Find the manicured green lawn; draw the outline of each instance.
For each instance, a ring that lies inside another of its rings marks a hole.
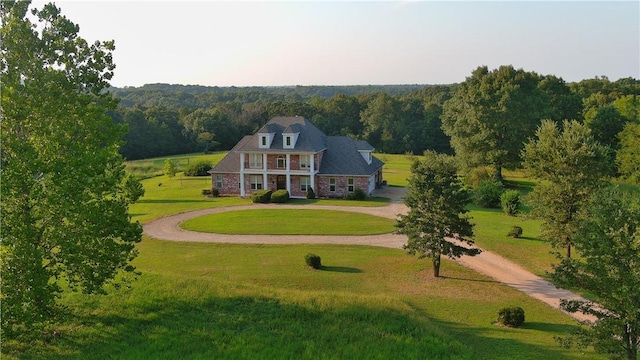
[[[552,249],[549,243],[539,238],[540,228],[540,221],[526,218],[522,216],[512,217],[505,215],[501,209],[485,209],[474,206],[469,206],[470,214],[473,218],[476,245],[484,249],[494,252],[519,264],[528,270],[540,276],[547,277],[547,272],[552,270],[551,264],[559,262],[552,253]],[[523,234],[521,238],[513,238],[506,236],[512,226],[519,226],[523,228]]]
[[[130,207],[130,213],[133,221],[139,221],[143,223],[165,216],[193,210],[223,206],[244,205],[251,204],[250,200],[237,197],[227,197],[209,198],[202,195],[202,190],[211,188],[211,177],[185,177],[180,173],[172,178],[164,175],[147,179],[141,181],[145,189],[145,195]]]
[[[170,159],[176,163],[177,165],[178,172],[183,172],[191,164],[201,161],[207,161],[214,165],[218,163],[227,153],[225,150],[224,152],[216,152],[209,154],[205,154],[199,153],[178,155],[158,158],[135,160],[126,162],[126,170],[140,179],[144,179],[163,175],[164,164],[166,159]]]
[[[252,210],[233,211],[207,215],[189,220],[181,224],[181,228],[195,231],[224,234],[283,235],[367,235],[388,233],[394,230],[395,220],[351,212],[309,209],[256,209]]]
[[[70,315],[58,336],[47,338],[46,343],[19,344],[3,342],[3,359],[41,358],[46,359],[141,359],[209,358],[224,359],[334,359],[357,358],[389,359],[393,358],[484,359],[602,359],[589,351],[566,350],[557,346],[552,337],[565,335],[575,328],[575,322],[566,315],[507,286],[500,284],[447,260],[442,263],[442,278],[433,279],[430,262],[406,255],[402,250],[361,246],[315,245],[253,245],[188,243],[153,240],[146,237],[138,246],[140,254],[134,263],[142,275],[131,287],[102,296],[64,295],[63,302],[69,307]],[[479,246],[513,259],[540,274],[547,268],[548,245],[536,239],[537,223],[507,217],[499,211],[472,208]],[[142,180],[147,194],[130,208],[135,220],[145,222],[174,213],[211,207],[250,204],[249,200],[234,198],[205,198],[200,192],[210,187],[210,178],[186,178],[179,175],[171,179],[163,176]],[[405,185],[411,160],[405,155],[384,155],[385,177],[390,185]],[[499,308],[512,305],[524,307],[526,314],[525,326],[519,329],[504,328],[494,324]],[[324,267],[318,271],[306,268],[303,255],[311,252],[321,256]],[[505,235],[514,223],[524,227],[524,239],[510,239]],[[354,205],[380,206],[384,201],[372,200]],[[336,201],[341,206],[350,202]]]
[[[383,179],[386,180],[388,185],[395,186],[407,186],[407,180],[411,172],[410,169],[415,158],[421,159],[423,156],[412,156],[400,154],[373,154],[385,163],[383,170]]]
[[[569,317],[507,286],[499,284],[450,261],[443,261],[442,278],[432,279],[430,262],[407,255],[401,250],[362,246],[314,245],[251,245],[172,242],[146,239],[139,245],[140,255],[134,262],[142,274],[132,287],[105,296],[69,295],[63,299],[72,313],[67,326],[47,344],[26,344],[22,347],[4,343],[3,350],[21,354],[6,358],[77,359],[292,359],[417,359],[602,359],[591,352],[568,351],[556,345],[553,336],[566,334],[576,326]],[[494,324],[499,308],[517,304],[525,309],[526,321],[521,329],[504,328]],[[322,257],[323,270],[310,270],[303,261],[306,253],[314,253]]]

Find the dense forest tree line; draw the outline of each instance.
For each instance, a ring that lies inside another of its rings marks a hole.
[[[172,85],[161,87],[146,85],[140,88],[110,89],[116,97],[121,96],[119,107],[110,113],[115,122],[129,125],[129,131],[123,139],[122,154],[129,160],[190,152],[228,150],[232,147],[245,135],[254,133],[271,118],[277,116],[302,116],[309,119],[328,135],[342,135],[366,139],[380,151],[391,153],[421,153],[427,149],[450,154],[449,140],[440,128],[440,118],[443,104],[449,98],[452,86],[420,86],[417,92],[414,85],[401,86],[323,87],[312,87],[315,91],[309,91],[304,87],[295,87],[304,91],[293,93],[286,91],[263,91],[259,88],[238,89],[221,92],[213,88],[208,92],[203,92],[203,87],[187,87]],[[336,93],[339,89],[355,95]],[[318,94],[331,94],[330,98],[317,95]],[[219,101],[222,97],[228,101]]]
[[[212,87],[185,85],[151,84],[140,87],[111,88],[111,92],[120,100],[119,107],[110,113],[115,122],[127,124],[129,128],[121,152],[128,160],[190,152],[228,150],[244,136],[255,132],[272,117],[301,115],[309,119],[328,135],[343,135],[366,140],[380,152],[420,154],[428,150],[456,155],[464,167],[494,166],[498,178],[503,167],[510,168],[519,166],[524,143],[533,135],[543,119],[555,121],[576,120],[587,125],[597,140],[611,148],[622,173],[629,178],[638,178],[637,152],[632,151],[640,146],[635,135],[640,127],[640,80],[625,77],[614,82],[603,76],[570,84],[558,77],[506,66],[491,70],[481,65],[461,84],[431,86],[426,85],[251,87]]]

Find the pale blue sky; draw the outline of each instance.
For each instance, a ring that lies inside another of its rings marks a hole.
[[[603,75],[613,80],[624,77],[640,78],[640,1],[608,2],[499,1],[495,2],[467,1],[446,2],[424,1],[395,2],[293,1],[284,2],[266,1],[77,1],[55,1],[64,14],[80,26],[82,36],[89,41],[114,39],[116,43],[114,57],[117,68],[112,86],[140,86],[146,83],[194,84],[220,86],[415,84],[445,84],[461,82],[478,66],[487,65],[491,69],[507,64],[544,74],[553,74],[571,82]]]

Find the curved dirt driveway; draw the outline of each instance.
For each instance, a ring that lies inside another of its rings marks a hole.
[[[322,235],[318,236],[282,235],[228,235],[196,232],[180,229],[179,224],[189,219],[209,214],[247,209],[270,208],[308,209],[312,206],[317,209],[337,210],[363,213],[388,218],[397,219],[397,214],[404,213],[408,210],[401,200],[404,193],[404,188],[387,187],[375,191],[375,196],[387,197],[392,200],[389,205],[380,207],[314,206],[316,205],[256,204],[241,206],[223,207],[199,210],[173,215],[161,218],[144,225],[144,233],[148,236],[154,238],[175,241],[268,244],[297,244],[302,243],[366,245],[401,249],[406,242],[406,235],[389,234],[358,236],[330,236]],[[482,253],[474,257],[465,256],[456,260],[460,264],[518,290],[530,296],[548,304],[554,308],[559,310],[560,299],[584,299],[569,291],[557,288],[549,282],[524,269],[520,266],[496,254],[484,250]],[[567,313],[578,320],[595,321],[594,317],[578,313]]]

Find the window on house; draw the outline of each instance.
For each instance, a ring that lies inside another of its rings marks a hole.
[[[250,177],[250,185],[252,190],[261,190],[262,188],[262,176],[261,176],[254,175]]]
[[[278,156],[276,164],[277,169],[278,168],[286,168],[286,158],[283,156]]]
[[[354,180],[353,178],[349,178],[348,181],[348,192],[353,192],[354,190]]]
[[[306,192],[311,186],[310,177],[301,177],[300,180],[300,190]]]
[[[215,186],[217,189],[221,189],[223,186],[223,176],[219,174],[217,176],[216,174],[216,179]]]
[[[332,192],[336,191],[336,179],[334,178],[330,178],[329,181],[329,191],[333,191]]]
[[[250,165],[249,163],[250,168],[262,168],[262,154],[256,154],[252,153],[251,155],[250,153]]]
[[[291,146],[291,136],[286,136],[285,139],[286,146],[289,147]]]
[[[310,156],[308,155],[300,155],[299,164],[300,162],[300,169],[306,169],[310,168]]]
[[[267,145],[267,137],[265,136],[261,136],[261,145],[262,147],[266,147]]]

